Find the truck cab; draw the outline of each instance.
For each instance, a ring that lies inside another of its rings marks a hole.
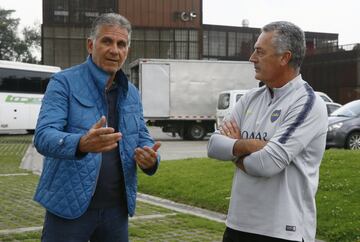
[[[230,114],[236,103],[248,90],[242,89],[240,90],[231,90],[223,91],[219,93],[218,98],[216,113],[216,123],[217,127],[219,127],[225,118],[229,117]]]

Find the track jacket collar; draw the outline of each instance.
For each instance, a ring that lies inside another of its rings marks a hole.
[[[274,102],[275,101],[287,93],[293,91],[293,90],[298,88],[302,83],[302,77],[300,73],[299,75],[298,75],[283,86],[279,88],[272,88],[271,90],[273,93],[273,97],[271,98]],[[268,90],[269,95],[271,96],[271,94],[269,88],[267,88]]]

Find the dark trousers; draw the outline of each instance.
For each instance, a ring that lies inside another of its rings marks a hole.
[[[90,239],[90,242],[128,242],[128,218],[127,209],[117,207],[116,208],[94,209],[89,209],[80,217],[76,219],[63,219],[47,211],[45,217],[45,218],[41,241],[44,242],[88,242]]]
[[[291,241],[277,238],[271,237],[255,234],[238,231],[227,227],[224,233],[223,238],[223,242],[293,242],[295,241]]]

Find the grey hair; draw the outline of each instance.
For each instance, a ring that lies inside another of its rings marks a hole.
[[[290,22],[284,21],[276,21],[266,25],[262,28],[262,32],[275,32],[274,36],[272,40],[277,53],[280,54],[284,53],[285,51],[289,51],[292,53],[292,57],[290,61],[289,60],[289,65],[295,68],[300,68],[300,67],[305,56],[306,45],[305,42],[305,35],[302,29]]]
[[[92,27],[90,31],[89,38],[95,41],[98,34],[100,28],[107,25],[110,26],[118,26],[127,30],[128,34],[128,46],[130,46],[132,29],[131,28],[131,23],[123,16],[119,14],[113,13],[104,13],[106,14],[102,14],[96,18],[92,24]]]

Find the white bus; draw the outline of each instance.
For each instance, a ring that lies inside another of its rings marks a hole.
[[[50,78],[56,72],[60,71],[59,67],[23,63],[0,60],[0,132],[3,133],[12,132],[18,130],[25,130],[31,133],[34,131],[36,124],[43,96]]]

